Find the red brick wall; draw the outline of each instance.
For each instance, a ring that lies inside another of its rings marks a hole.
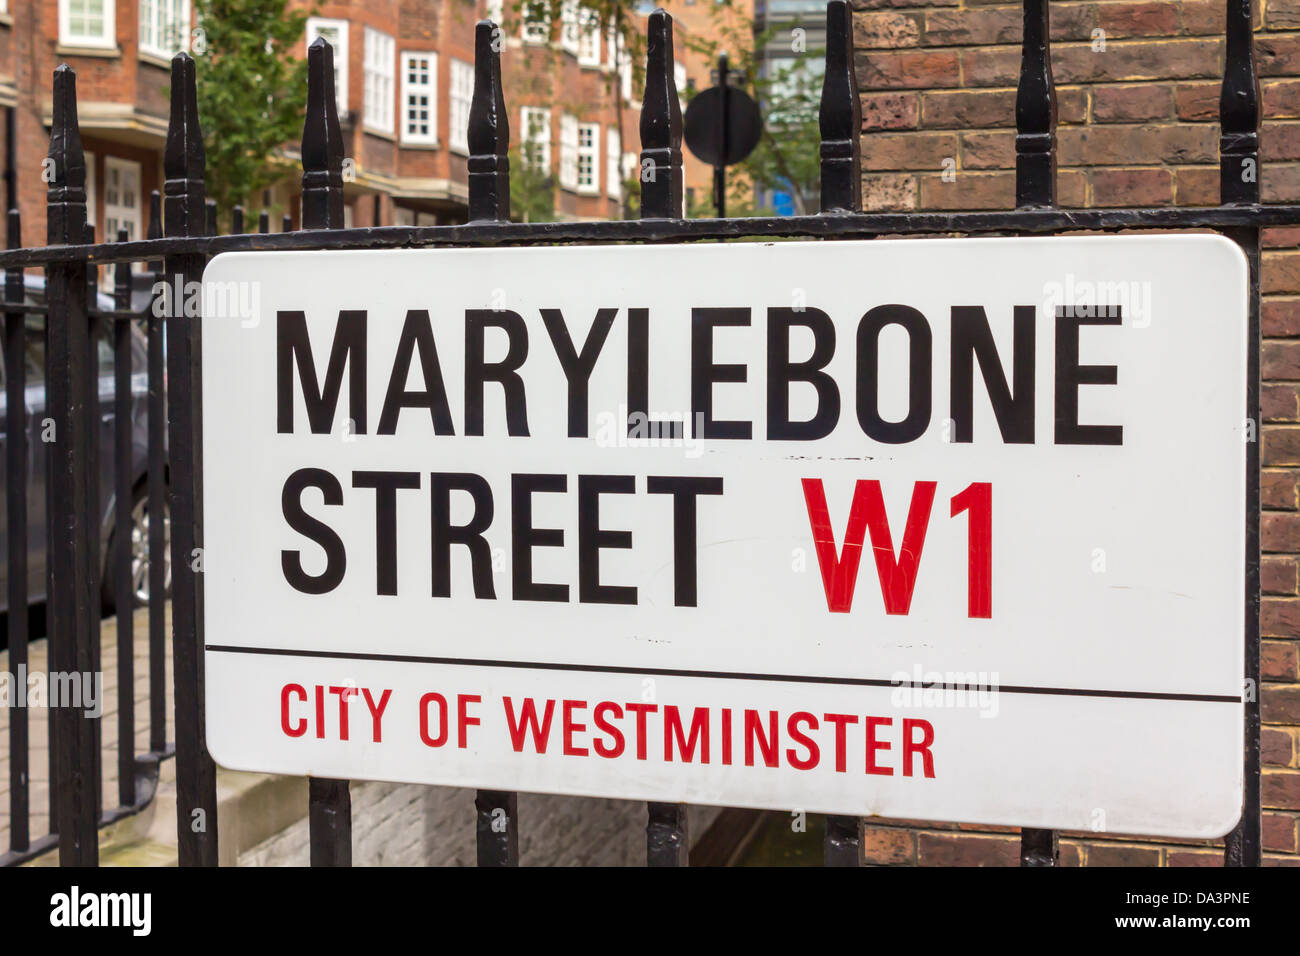
[[[1063,206],[1212,205],[1218,203],[1218,100],[1224,57],[1225,4],[1220,0],[1052,0],[1052,60],[1059,101],[1059,201]],[[1014,104],[1020,57],[1021,5],[995,0],[856,0],[857,73],[863,92],[864,201],[869,208],[908,210],[1010,209],[1014,204]],[[1297,571],[1300,534],[1300,229],[1265,231],[1263,256],[1262,517],[1263,826],[1266,863],[1298,866],[1297,825],[1300,815],[1300,674],[1297,663],[1300,611]],[[1265,112],[1262,136],[1261,189],[1266,202],[1300,202],[1300,0],[1256,0],[1256,54]],[[899,865],[1014,865],[1019,857],[1017,830],[875,821],[868,829],[868,858],[875,863]],[[1063,865],[1220,865],[1223,843],[1171,841],[1084,833],[1061,835]]]

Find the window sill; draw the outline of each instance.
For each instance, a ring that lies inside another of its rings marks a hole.
[[[64,57],[68,56],[85,57],[120,58],[122,53],[121,48],[115,45],[111,46],[84,46],[60,44],[55,47],[55,56]]]
[[[144,63],[164,69],[170,70],[171,64],[171,58],[154,52],[138,50],[137,55],[138,61]]]
[[[362,132],[367,135],[386,140],[395,143],[397,139],[395,132],[371,127],[363,124],[362,128]]]
[[[13,23],[12,15],[7,13],[0,13],[0,26],[12,27]]]
[[[422,141],[414,142],[403,140],[399,144],[402,149],[429,151],[436,151],[441,150],[442,146],[440,142],[436,140],[430,141]]]

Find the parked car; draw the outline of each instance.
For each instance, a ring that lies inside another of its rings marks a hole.
[[[110,561],[119,531],[130,536],[132,589],[137,605],[149,602],[149,539],[147,408],[147,339],[139,327],[132,328],[131,345],[132,520],[129,529],[115,527],[115,449],[114,358],[109,323],[100,323],[101,332],[97,346],[100,419],[96,443],[100,498],[100,562],[104,607],[113,607],[113,576]],[[28,598],[34,604],[46,598],[48,548],[46,522],[48,445],[42,438],[47,406],[45,383],[45,316],[40,314],[27,314],[25,324],[26,405],[29,427],[27,468]],[[8,376],[0,354],[0,532],[7,541],[8,518],[4,500],[7,476],[4,464],[8,439],[6,422],[7,398],[4,385]],[[25,299],[28,304],[45,304],[45,284],[42,276],[29,276],[25,278]],[[8,547],[0,547],[0,611],[8,612]],[[98,292],[95,307],[105,310],[114,309],[113,297]],[[170,592],[170,561],[165,567],[166,588]]]

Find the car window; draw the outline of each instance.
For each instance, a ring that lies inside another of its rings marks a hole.
[[[37,385],[45,383],[45,325],[43,316],[29,315],[26,321],[25,349],[27,385]],[[100,377],[112,375],[114,368],[114,355],[109,333],[106,329],[102,329],[97,344],[98,373]],[[140,334],[134,334],[131,348],[133,372],[144,372],[146,357]]]

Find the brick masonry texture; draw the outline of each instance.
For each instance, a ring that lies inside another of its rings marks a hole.
[[[1218,204],[1218,101],[1223,67],[1225,6],[1221,0],[1053,0],[1051,7],[1052,63],[1058,98],[1058,202],[1067,207]],[[1011,209],[1014,204],[1014,108],[1020,56],[1021,4],[978,0],[854,0],[857,75],[862,89],[864,205],[871,210]],[[1266,865],[1300,865],[1296,839],[1300,812],[1300,590],[1297,577],[1300,544],[1300,228],[1264,230],[1262,273],[1262,590],[1263,832]],[[1264,112],[1261,140],[1261,190],[1265,202],[1300,202],[1300,1],[1255,0],[1256,55]],[[1014,865],[1018,858],[1018,834],[963,826],[873,820],[867,836],[869,862],[882,865]],[[1095,866],[1222,865],[1222,842],[1165,841],[1107,834],[1061,834],[1061,864]]]

